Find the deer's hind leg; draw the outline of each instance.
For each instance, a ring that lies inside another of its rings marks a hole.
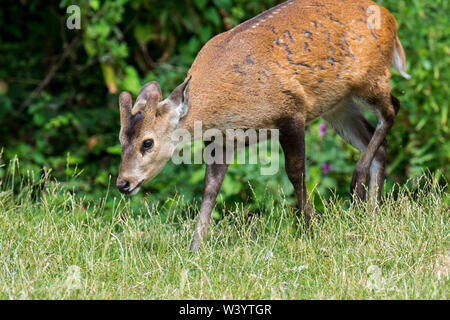
[[[376,88],[372,88],[362,99],[360,94],[358,97],[368,105],[370,109],[374,112],[377,118],[378,122],[377,126],[368,144],[356,166],[352,179],[351,186],[351,192],[361,199],[365,199],[365,189],[364,185],[367,179],[372,162],[379,149],[385,142],[385,140],[389,131],[393,126],[396,114],[396,110],[400,106],[395,102],[399,102],[390,94],[390,87],[386,85],[383,91],[377,91]],[[386,94],[386,89],[387,87],[389,90]]]
[[[350,99],[343,102],[332,111],[324,116],[323,117],[341,137],[344,141],[363,153],[371,140],[375,130],[371,124],[366,120],[359,105]],[[387,144],[385,140],[384,141],[377,151],[368,171],[370,175],[369,190],[369,197],[372,199],[376,199],[380,200],[384,178],[384,174],[386,159],[386,152]]]

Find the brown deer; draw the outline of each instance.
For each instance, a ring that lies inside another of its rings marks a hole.
[[[285,170],[294,187],[300,209],[308,222],[312,214],[305,184],[305,125],[322,116],[345,141],[363,152],[353,174],[350,190],[357,197],[365,199],[365,181],[370,177],[368,187],[369,197],[380,198],[386,159],[386,137],[393,124],[400,105],[398,100],[391,94],[391,64],[405,79],[410,77],[405,71],[405,54],[397,35],[395,18],[386,9],[369,0],[292,0],[283,3],[213,38],[202,48],[189,71],[185,81],[164,100],[157,82],[147,83],[141,90],[133,107],[131,95],[123,91],[119,99],[121,119],[120,141],[122,148],[122,157],[117,186],[122,193],[134,195],[144,182],[156,176],[171,157],[177,144],[169,138],[174,130],[183,128],[192,132],[195,121],[202,121],[203,129],[216,128],[224,132],[228,129],[270,128],[279,129],[280,143],[285,155]],[[229,164],[206,164],[204,194],[191,245],[192,250],[198,249],[205,238],[213,207]],[[362,107],[366,107],[376,114],[378,124],[375,130],[363,116]]]

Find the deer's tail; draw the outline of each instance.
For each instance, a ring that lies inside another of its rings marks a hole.
[[[411,75],[409,75],[406,71],[406,58],[404,50],[398,36],[396,36],[394,50],[394,54],[392,63],[394,68],[405,78],[407,79],[411,79]]]

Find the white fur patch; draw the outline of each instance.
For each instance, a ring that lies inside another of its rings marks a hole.
[[[406,79],[411,79],[411,74],[410,76],[407,72],[406,74],[406,66],[405,66],[397,48],[396,47],[394,51],[393,62],[393,67]]]
[[[374,158],[371,165],[370,170],[370,177],[369,190],[369,194],[371,195],[376,193],[377,183],[377,176],[384,173],[382,173],[380,172],[381,164]]]
[[[141,98],[136,101],[135,102],[135,103],[132,108],[132,110],[134,110],[142,106],[145,106],[147,102],[147,100]]]
[[[343,139],[345,141],[350,144],[361,152],[364,152],[366,148],[366,145],[361,138],[356,134],[357,130],[352,130],[355,124],[354,119],[362,115],[361,111],[357,104],[353,103],[350,101],[345,101],[334,109],[333,111],[324,116],[324,118],[336,131]]]
[[[133,196],[137,194],[140,190],[141,187],[139,186],[140,187],[136,187],[130,194],[129,192],[129,196]]]

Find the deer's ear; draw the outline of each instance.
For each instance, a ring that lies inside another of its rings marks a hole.
[[[187,114],[188,110],[189,98],[189,83],[191,79],[191,77],[188,78],[172,92],[168,98],[169,103],[171,107],[172,108],[178,111],[179,115],[179,119],[183,117]]]
[[[162,95],[161,90],[157,82],[154,81],[149,83],[145,84],[138,94],[138,96],[133,107],[131,111],[132,115],[134,115],[142,111],[148,107],[154,107],[161,101]]]
[[[124,91],[120,94],[119,98],[119,102],[120,114],[121,123],[125,123],[129,118],[131,114],[132,99],[130,94],[129,93]]]

